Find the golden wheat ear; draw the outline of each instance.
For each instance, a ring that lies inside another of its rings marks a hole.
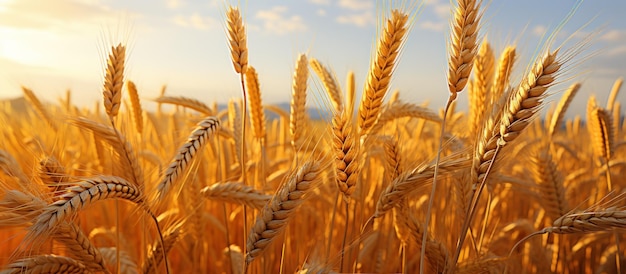
[[[389,88],[389,86],[396,61],[406,37],[408,26],[408,15],[402,11],[398,10],[392,10],[391,17],[387,20],[377,44],[376,54],[371,62],[371,66],[364,89],[360,105],[358,111],[358,119],[359,135],[364,136],[368,134],[370,130],[374,125],[380,113],[383,100]]]
[[[187,140],[179,149],[177,153],[168,167],[161,181],[157,186],[157,196],[155,202],[160,202],[164,200],[165,196],[169,191],[174,183],[184,174],[189,167],[193,159],[200,151],[213,135],[219,130],[220,124],[219,120],[214,117],[208,117],[196,125],[196,128],[192,131]]]
[[[103,95],[105,110],[111,121],[117,116],[121,104],[122,92],[122,87],[124,83],[124,75],[126,51],[125,46],[120,43],[116,46],[111,47],[111,51],[108,57],[104,83],[103,88]]]

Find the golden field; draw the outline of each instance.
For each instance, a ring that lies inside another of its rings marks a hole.
[[[262,82],[248,58],[245,23],[237,7],[229,7],[225,16],[234,77],[241,78],[242,98],[230,101],[227,107],[202,103],[206,98],[170,97],[164,86],[161,96],[148,103],[139,101],[141,89],[125,78],[126,45],[111,45],[102,89],[103,99],[93,109],[73,106],[70,92],[56,104],[41,102],[35,92],[23,86],[24,100],[4,101],[0,106],[0,209],[0,265],[4,273],[404,273],[626,273],[626,237],[624,125],[617,95],[623,82],[618,78],[606,104],[589,97],[587,111],[567,120],[564,114],[581,85],[564,75],[590,38],[571,48],[561,48],[550,40],[523,72],[511,71],[517,60],[515,45],[494,49],[481,31],[482,2],[468,1],[455,2],[448,52],[447,105],[439,111],[420,103],[403,101],[388,87],[415,14],[409,7],[386,12],[361,97],[357,100],[354,74],[350,73],[343,88],[330,68],[304,53],[298,56],[293,72],[292,95],[289,111],[262,103]],[[307,94],[315,80],[322,86],[330,119],[314,120],[307,118]],[[544,100],[549,94],[559,92],[550,88],[567,80],[570,85],[551,108]],[[457,111],[456,97],[469,96],[468,112]],[[513,72],[523,75],[520,82],[511,82]],[[141,104],[154,104],[156,111],[146,111]]]

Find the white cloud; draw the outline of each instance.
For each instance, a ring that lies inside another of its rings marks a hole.
[[[436,32],[443,31],[446,29],[447,25],[446,23],[442,21],[438,22],[428,21],[424,21],[418,24],[419,28],[427,30],[438,31]]]
[[[318,16],[326,16],[327,14],[326,10],[322,9],[318,9],[316,13],[317,13]]]
[[[268,10],[261,10],[256,13],[256,18],[263,21],[263,30],[269,33],[277,35],[281,35],[292,32],[305,31],[307,28],[303,21],[301,17],[297,15],[293,15],[289,16],[287,14],[288,8],[285,6],[276,6]]]
[[[349,24],[361,27],[364,27],[370,25],[375,25],[376,21],[376,16],[370,11],[366,11],[366,12],[359,14],[354,14],[342,15],[337,17],[336,21],[343,24]]]
[[[197,29],[201,30],[205,30],[214,28],[218,25],[217,21],[213,18],[208,16],[202,16],[197,13],[193,14],[189,16],[176,15],[172,20],[175,24],[184,27],[188,27]]]
[[[626,36],[624,32],[622,31],[617,30],[613,29],[601,35],[600,39],[606,41],[612,42],[619,41],[623,40]]]
[[[184,0],[166,0],[166,4],[168,8],[173,9],[179,8],[185,4]]]
[[[365,10],[374,8],[374,2],[370,0],[340,0],[338,4],[340,7],[352,10]]]
[[[542,25],[537,25],[532,29],[531,33],[537,36],[545,36],[547,32],[547,27]]]
[[[64,0],[50,1],[28,0],[22,0],[18,1],[10,1],[1,8],[0,13],[0,25],[4,27],[38,29],[48,29],[57,27],[66,28],[74,28],[78,26],[83,27],[87,24],[95,25],[100,24],[107,19],[112,19],[114,12],[108,7],[98,3],[98,1],[82,1]]]
[[[321,5],[330,5],[330,0],[309,0],[309,2],[314,4]]]
[[[436,4],[432,7],[433,9],[435,14],[439,17],[443,19],[446,19],[450,17],[451,15],[451,9],[450,4]]]
[[[610,57],[621,56],[625,56],[626,54],[626,46],[618,46],[607,51],[603,54]]]

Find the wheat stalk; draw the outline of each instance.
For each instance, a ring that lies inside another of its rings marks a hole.
[[[219,120],[214,117],[207,117],[197,124],[196,128],[192,131],[187,140],[178,150],[172,161],[166,170],[164,175],[157,187],[157,200],[161,202],[173,184],[188,168],[191,161],[214,133],[219,129],[220,125]]]
[[[404,41],[407,30],[408,15],[399,10],[392,10],[390,18],[386,20],[385,26],[378,41],[377,46],[376,54],[371,64],[358,112],[358,121],[359,133],[362,137],[367,134],[378,118],[380,112],[383,99],[388,90],[393,70],[399,53]]]
[[[267,247],[286,227],[290,219],[294,216],[295,212],[302,204],[313,189],[320,183],[321,175],[321,166],[316,162],[305,162],[293,176],[278,189],[272,199],[261,211],[257,216],[256,221],[249,234],[247,242],[246,265],[248,265],[264,251]]]

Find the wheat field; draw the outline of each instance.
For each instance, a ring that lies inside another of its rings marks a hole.
[[[400,100],[400,92],[389,91],[394,71],[415,18],[415,7],[406,4],[381,13],[381,25],[368,74],[362,80],[349,73],[342,87],[331,67],[304,53],[299,55],[294,65],[290,110],[263,104],[262,81],[248,58],[246,23],[238,7],[228,7],[224,17],[228,44],[234,70],[233,76],[241,80],[242,97],[231,100],[226,107],[205,104],[212,98],[191,98],[169,95],[165,87],[157,99],[141,100],[141,88],[125,77],[126,44],[110,44],[102,89],[102,100],[91,109],[74,106],[71,91],[57,103],[41,102],[34,91],[22,86],[25,108],[21,111],[16,102],[0,104],[0,267],[3,273],[618,273],[626,273],[625,135],[620,102],[616,100],[623,80],[617,79],[606,104],[589,97],[586,113],[576,113],[566,120],[566,110],[582,84],[568,74],[590,37],[569,48],[547,41],[535,60],[519,65],[516,45],[495,49],[482,32],[484,4],[480,1],[458,0],[451,15],[447,71],[448,91],[437,95],[449,98],[442,108]],[[330,118],[318,120],[308,118],[307,93],[322,92]],[[468,112],[457,110],[457,96],[469,96]],[[355,80],[366,82],[360,97],[356,95]],[[553,104],[543,101],[552,93],[561,98]],[[569,88],[554,89],[558,83]],[[519,82],[511,75],[521,74]]]

